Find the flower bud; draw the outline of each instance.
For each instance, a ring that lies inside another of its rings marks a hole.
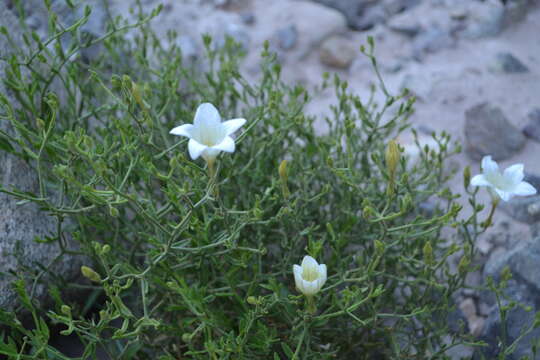
[[[129,89],[131,90],[133,83],[129,75],[126,74],[122,76],[122,84],[124,88]]]
[[[81,265],[81,272],[83,275],[85,277],[90,280],[94,282],[101,282],[101,278],[100,275],[91,268],[83,265],[82,267]]]
[[[109,320],[109,316],[108,312],[104,310],[101,310],[99,311],[100,321],[104,321],[104,322]]]
[[[106,244],[102,247],[102,249],[101,253],[104,254],[105,254],[109,253],[111,249],[110,245]]]
[[[119,211],[114,206],[110,206],[109,209],[109,213],[111,217],[115,218],[119,216]]]
[[[116,91],[120,89],[122,85],[122,81],[120,77],[117,75],[112,75],[111,80],[111,82],[113,90],[117,90]]]
[[[132,85],[131,91],[134,98],[138,104],[141,108],[145,108],[142,98],[141,94],[140,89],[137,83],[133,82]]]
[[[423,248],[423,250],[424,262],[429,266],[435,265],[434,264],[433,249],[431,244],[430,241],[427,241]]]
[[[464,186],[466,189],[470,185],[471,177],[471,171],[470,166],[466,166],[464,170],[463,175]]]
[[[62,313],[67,316],[71,317],[71,308],[67,305],[62,305],[60,310],[61,310]]]
[[[253,305],[257,305],[258,302],[256,297],[252,296],[249,296],[246,300],[248,304]]]
[[[385,246],[383,242],[379,240],[375,240],[375,244],[374,242],[375,247],[375,251],[377,255],[377,256],[381,256],[384,252],[385,250]]]
[[[281,182],[282,188],[283,197],[286,199],[290,196],[290,192],[287,184],[288,178],[288,173],[287,164],[288,164],[287,160],[283,160],[280,164],[278,170]]]
[[[38,117],[37,119],[36,117],[36,125],[39,129],[43,129],[45,128],[45,124],[44,120]]]
[[[387,147],[385,155],[386,163],[388,171],[392,179],[393,179],[398,165],[400,160],[400,152],[397,144],[394,140],[390,140]]]
[[[281,180],[285,182],[287,181],[287,160],[282,160],[282,161],[279,166],[279,175]]]
[[[461,259],[458,265],[458,271],[461,276],[463,276],[467,274],[469,265],[470,265],[470,260],[468,256],[466,255],[464,255]]]

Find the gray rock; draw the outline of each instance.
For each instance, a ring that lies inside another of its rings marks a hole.
[[[421,32],[422,28],[419,22],[411,12],[405,12],[395,16],[388,20],[387,25],[389,29],[395,32],[406,35],[412,37],[416,36]]]
[[[540,237],[540,222],[537,222],[530,225],[530,232],[532,237],[535,238]]]
[[[473,39],[497,36],[502,31],[504,22],[505,10],[503,3],[492,1],[479,2],[471,1],[468,22],[465,29],[460,33],[466,38]]]
[[[335,34],[341,34],[347,31],[347,25],[346,18],[337,10],[309,1],[269,1],[264,3],[264,16],[258,16],[257,21],[259,31],[257,35],[257,40],[267,39],[271,39],[270,44],[278,54],[278,58],[281,54],[283,62],[300,62],[305,61],[306,57],[319,49],[323,40]],[[276,24],[281,24],[279,28],[284,28],[289,25],[294,25],[298,34],[295,46],[287,51],[280,48],[276,32]],[[259,62],[259,53],[249,56],[248,62]]]
[[[490,155],[496,160],[504,160],[510,158],[524,147],[526,140],[525,136],[513,125],[508,121],[501,109],[487,103],[482,103],[471,108],[465,112],[465,148],[468,155],[475,160],[480,160],[483,156]]]
[[[182,57],[189,62],[193,62],[196,61],[200,54],[200,50],[198,45],[192,37],[188,35],[182,35],[177,38],[177,44],[182,52]]]
[[[359,30],[368,30],[372,28],[378,24],[385,23],[389,15],[382,3],[375,3],[372,5],[366,7],[363,11],[361,15],[356,21],[355,28]]]
[[[295,47],[298,39],[298,33],[297,29],[295,25],[290,25],[286,27],[278,30],[277,29],[276,36],[278,40],[279,47],[284,50],[289,50]]]
[[[430,53],[434,53],[442,49],[447,48],[453,47],[455,44],[455,40],[448,31],[445,30],[438,27],[433,27],[428,29],[416,36],[413,42],[413,55],[416,59],[421,60],[425,54]]]
[[[73,9],[63,0],[51,0],[51,10],[58,15],[58,22],[66,29],[84,16],[85,6],[89,5],[92,11],[86,23],[79,28],[83,40],[91,40],[103,36],[106,30],[107,16],[107,12],[103,1],[97,1],[85,0],[74,2],[76,4]],[[43,1],[26,1],[22,2],[26,16],[25,20],[28,26],[37,32],[43,40],[51,35],[48,31],[48,12]],[[80,53],[84,60],[91,61],[97,58],[103,49],[100,43],[95,45],[81,48]],[[65,50],[69,49],[72,38],[72,34],[68,32],[62,36],[62,45]]]
[[[240,14],[240,17],[243,23],[247,25],[253,25],[255,22],[255,15],[251,12],[244,12]]]
[[[18,204],[18,199],[0,192],[0,309],[9,310],[17,306],[18,300],[11,287],[11,282],[18,277],[26,277],[39,273],[42,269],[46,269],[55,276],[61,276],[68,280],[78,277],[81,259],[65,254],[61,259],[56,259],[60,253],[59,245],[55,242],[48,244],[38,244],[35,239],[43,239],[47,236],[54,236],[56,229],[56,219],[41,211],[35,203]],[[0,179],[2,186],[9,189],[16,186],[17,190],[38,193],[37,177],[34,171],[26,162],[0,149]],[[10,32],[10,36],[16,40],[20,40],[20,32],[17,19],[6,7],[5,2],[0,2],[0,25],[6,26]],[[41,301],[46,299],[49,275],[45,274],[35,289],[34,298]],[[12,51],[4,36],[0,36],[0,57],[7,57]],[[11,134],[13,130],[7,121],[2,119],[0,123],[0,128]],[[0,91],[16,106],[16,100],[9,97],[2,83],[0,83]],[[0,61],[0,77],[4,76],[6,66],[5,62]]]
[[[386,10],[389,14],[390,15],[392,15],[404,12],[418,5],[422,1],[418,0],[383,0],[383,3]]]
[[[540,108],[537,108],[528,113],[528,121],[523,130],[524,135],[540,143]]]
[[[380,1],[368,0],[312,0],[335,9],[341,12],[346,17],[348,26],[355,30],[367,30],[380,23],[385,23],[391,16],[405,11],[419,4],[421,0],[384,0]]]
[[[529,183],[538,190],[540,191],[540,176],[527,172],[525,172],[524,182],[525,181]]]
[[[320,48],[319,55],[321,62],[326,65],[338,68],[348,68],[357,55],[357,51],[353,43],[348,39],[338,36],[333,36],[323,41]]]
[[[505,342],[507,347],[517,339],[523,330],[531,325],[534,320],[534,314],[537,309],[535,305],[535,298],[537,294],[531,293],[528,289],[527,285],[518,281],[510,280],[507,287],[504,291],[506,298],[502,302],[502,306],[508,305],[508,299],[518,302],[524,306],[529,307],[530,311],[526,311],[523,307],[518,306],[507,312],[505,328],[506,330],[506,337]],[[478,348],[473,359],[495,359],[499,358],[503,338],[502,327],[499,310],[496,306],[492,306],[485,322],[483,331],[480,339],[487,343],[486,347]],[[503,358],[507,360],[522,360],[526,355],[530,359],[540,359],[539,355],[532,357],[531,343],[540,337],[540,328],[537,328],[520,340],[512,353]]]
[[[514,301],[526,307],[530,307],[530,311],[526,311],[522,306],[517,306],[508,312],[506,325],[507,337],[504,341],[509,345],[519,337],[523,329],[531,325],[534,320],[534,312],[538,310],[537,301],[540,294],[540,274],[537,270],[537,265],[540,260],[540,237],[523,243],[512,250],[500,256],[490,258],[484,269],[484,277],[491,276],[497,283],[500,279],[500,273],[508,265],[514,277],[509,280],[507,286],[503,291],[502,306],[508,305],[510,301]],[[488,346],[478,352],[476,359],[481,355],[488,359],[495,359],[499,355],[502,336],[502,326],[499,311],[497,307],[494,294],[486,292],[482,294],[481,301],[491,307],[488,316],[481,339],[487,342]],[[533,331],[519,341],[514,352],[504,359],[520,359],[524,356],[531,356],[531,341],[540,338],[540,328]],[[540,359],[539,355],[534,359]]]
[[[506,52],[502,52],[496,54],[495,60],[490,67],[491,70],[495,72],[506,73],[524,73],[530,70],[518,59],[510,53]]]
[[[526,0],[505,0],[505,14],[503,24],[504,27],[508,27],[514,24],[521,22],[526,18],[528,10],[532,4],[532,1]]]
[[[540,272],[536,271],[540,260],[540,238],[520,242],[511,250],[504,254],[493,259],[489,259],[484,268],[484,276],[491,276],[495,279],[498,279],[501,272],[505,266],[509,266],[515,281],[526,284],[529,291],[534,294],[540,294]]]
[[[369,0],[312,0],[321,4],[335,9],[342,13],[346,18],[348,26],[355,30],[366,30],[372,27],[376,24],[385,21],[388,15],[383,4],[377,1]]]
[[[540,196],[531,196],[527,197],[516,197],[507,202],[501,204],[500,209],[516,220],[527,224],[531,224],[540,221]]]

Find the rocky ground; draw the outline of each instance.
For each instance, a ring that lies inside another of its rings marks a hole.
[[[417,97],[416,110],[411,119],[413,126],[419,130],[424,142],[429,143],[429,132],[445,130],[464,145],[464,151],[453,159],[452,166],[461,172],[466,165],[470,165],[474,174],[479,173],[480,158],[489,153],[504,167],[519,162],[524,164],[531,183],[540,189],[540,125],[540,7],[536,0],[307,0],[167,0],[162,12],[154,23],[157,32],[163,35],[169,29],[175,29],[180,35],[178,42],[188,59],[197,59],[202,55],[201,33],[210,33],[218,46],[223,43],[225,35],[230,35],[242,44],[248,55],[241,67],[248,78],[257,79],[260,53],[264,40],[269,40],[272,50],[276,51],[283,66],[284,79],[291,83],[300,83],[309,88],[320,85],[323,72],[336,72],[349,82],[349,88],[367,99],[370,86],[376,79],[368,60],[358,50],[369,34],[375,38],[376,53],[386,85],[394,94],[407,86]],[[540,211],[540,195],[507,203],[495,216],[496,225],[478,243],[484,257],[477,260],[481,268],[470,280],[471,285],[481,284],[484,274],[496,274],[505,265],[510,265],[517,275],[508,291],[509,295],[539,309],[534,299],[540,294],[540,283],[534,274],[540,257],[538,242],[528,240],[539,237]],[[487,340],[494,339],[498,318],[494,312],[492,300],[475,291],[469,291],[459,298],[459,307],[472,333]],[[130,1],[110,0],[108,7],[102,3],[95,8],[92,20],[86,26],[88,32],[99,34],[108,15],[129,15]],[[329,113],[329,105],[333,103],[332,90],[317,94],[307,111],[321,117]],[[28,19],[29,25],[38,30],[46,25],[39,11],[33,8]],[[533,316],[519,311],[511,314],[513,323],[520,324]],[[455,192],[463,193],[461,176],[457,176],[450,185]],[[158,5],[158,1],[148,0],[143,5],[149,9]],[[489,200],[487,193],[481,190],[480,199],[487,204]],[[406,136],[399,140],[409,149],[410,140]],[[524,344],[516,353],[523,355],[527,348]],[[464,198],[464,216],[470,211]],[[455,357],[467,354],[466,349],[461,349]],[[77,14],[65,13],[66,19]],[[320,132],[326,131],[321,121]],[[58,11],[67,11],[59,5]]]

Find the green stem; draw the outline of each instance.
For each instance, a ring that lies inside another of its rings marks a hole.
[[[306,296],[306,309],[309,314],[313,315],[316,313],[317,309],[314,297],[312,296]]]
[[[487,218],[482,224],[483,228],[487,228],[492,224],[492,220],[495,210],[497,207],[499,203],[499,198],[498,198],[494,196],[492,198],[492,206],[489,214]]]
[[[219,191],[217,177],[217,172],[215,166],[215,159],[209,159],[208,161],[207,159],[209,181],[214,183],[214,195],[217,199],[219,196]]]
[[[302,348],[303,341],[305,337],[307,330],[307,326],[304,326],[304,328],[299,340],[297,346],[293,355],[292,360],[294,360],[298,359],[298,356],[300,352],[301,346]]]

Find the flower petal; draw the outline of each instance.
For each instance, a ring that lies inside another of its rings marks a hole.
[[[300,290],[301,289],[302,277],[301,278],[302,272],[302,268],[298,265],[294,264],[293,266],[293,270],[296,287]]]
[[[319,289],[318,288],[318,282],[317,280],[311,281],[302,280],[302,293],[305,295],[313,295],[317,293]]]
[[[188,143],[188,149],[190,156],[193,160],[196,160],[208,147],[205,145],[201,144],[195,140],[194,139],[190,139]]]
[[[221,118],[219,113],[217,109],[210,103],[204,103],[198,106],[195,116],[194,121],[195,127],[202,129],[211,129],[220,126],[221,122]]]
[[[508,192],[501,190],[497,188],[493,188],[497,195],[504,201],[508,201],[513,197],[513,193]]]
[[[170,134],[188,137],[191,138],[192,136],[192,131],[194,126],[191,124],[186,124],[173,128],[170,132]]]
[[[235,144],[234,140],[230,137],[226,136],[220,143],[214,146],[212,146],[212,150],[213,149],[219,150],[231,153],[235,151]]]
[[[487,180],[483,174],[478,174],[480,175],[476,175],[471,179],[470,184],[473,186],[491,186],[491,183]]]
[[[204,161],[210,162],[215,160],[221,151],[217,149],[211,147],[207,147],[203,153],[202,152],[202,157],[206,160]]]
[[[494,161],[493,161],[491,156],[488,155],[483,157],[481,165],[483,173],[485,174],[489,173],[496,172],[499,170],[498,164]]]
[[[237,118],[239,119],[234,119],[226,121],[222,123],[225,128],[225,132],[227,136],[232,134],[235,132],[246,123],[246,120],[242,118]]]
[[[518,184],[514,190],[514,193],[517,195],[524,196],[533,195],[537,193],[537,190],[532,185],[527,182],[522,181]]]
[[[524,165],[522,164],[516,164],[509,167],[504,170],[503,176],[507,179],[513,184],[518,184],[523,180],[524,176]]]
[[[320,264],[319,267],[319,276],[321,277],[318,279],[322,281],[321,287],[323,286],[327,279],[327,268],[325,264]]]
[[[315,270],[317,269],[319,264],[317,262],[315,259],[308,255],[304,256],[304,257],[301,265],[303,269],[308,268],[315,268]]]

